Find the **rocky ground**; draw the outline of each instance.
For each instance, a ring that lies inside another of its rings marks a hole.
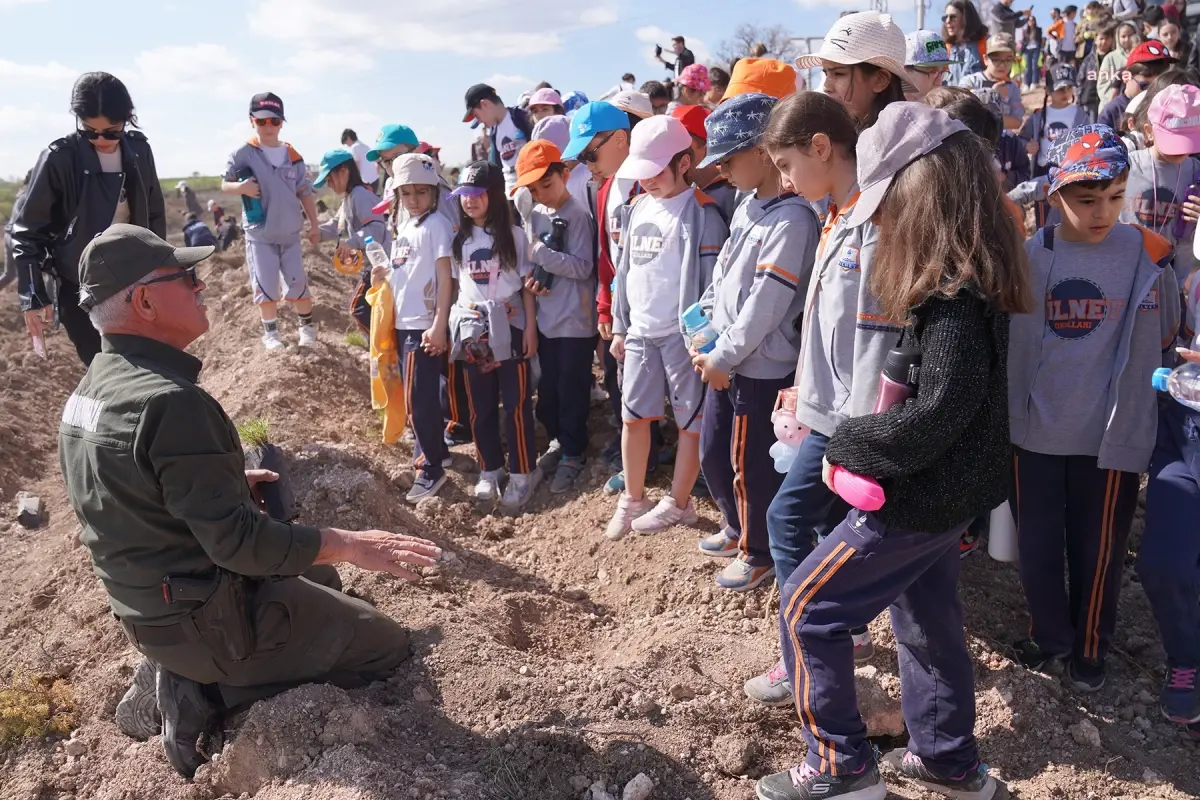
[[[213,763],[188,784],[171,772],[155,739],[141,744],[121,736],[110,719],[139,657],[120,635],[82,546],[57,468],[56,431],[61,406],[82,372],[63,334],[51,337],[47,362],[32,355],[10,292],[0,301],[0,520],[0,684],[28,675],[57,677],[74,692],[77,728],[70,737],[26,737],[0,753],[0,799],[205,800],[254,797],[263,800],[368,800],[400,798],[748,800],[758,776],[792,765],[804,754],[794,712],[759,708],[742,697],[741,682],[775,662],[777,597],[766,589],[744,597],[719,591],[711,583],[717,565],[695,552],[697,531],[685,530],[609,543],[600,535],[613,503],[599,490],[608,474],[595,462],[577,491],[557,499],[541,488],[528,512],[516,518],[495,517],[468,500],[476,469],[469,446],[455,452],[451,480],[439,497],[412,509],[402,498],[412,479],[407,445],[383,447],[369,401],[365,351],[345,341],[350,280],[331,271],[329,253],[306,257],[318,301],[321,344],[310,354],[296,349],[294,316],[282,315],[285,352],[264,354],[240,256],[215,258],[205,270],[212,331],[193,347],[206,365],[201,381],[237,420],[265,413],[275,440],[288,451],[304,522],[387,528],[432,537],[451,555],[415,586],[343,567],[347,588],[412,627],[416,655],[391,681],[355,692],[312,685],[255,706]],[[961,591],[976,670],[979,739],[983,756],[1018,798],[1183,798],[1200,796],[1200,748],[1159,717],[1155,704],[1163,660],[1152,618],[1132,567],[1140,520],[1126,562],[1121,624],[1106,689],[1089,698],[1013,664],[1007,644],[1023,635],[1027,622],[1015,570],[977,553],[966,561]],[[883,735],[894,724],[898,686],[894,645],[885,616],[873,624],[878,654],[858,675],[874,728]],[[32,531],[15,523],[15,494],[28,491],[45,500],[47,521]],[[597,446],[616,433],[599,407],[591,420]],[[927,797],[893,776],[890,798]],[[701,534],[717,530],[715,507],[704,501]],[[667,485],[661,470],[653,491]]]

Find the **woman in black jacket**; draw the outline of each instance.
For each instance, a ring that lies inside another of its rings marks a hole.
[[[781,594],[781,643],[808,749],[804,763],[758,782],[759,800],[801,800],[846,797],[881,800],[887,793],[857,708],[851,629],[865,625],[890,606],[900,665],[901,691],[910,743],[897,773],[934,791],[967,800],[991,800],[997,785],[980,761],[974,736],[975,702],[972,667],[956,590],[961,563],[959,537],[973,519],[1005,501],[1011,457],[1007,404],[1008,315],[1033,308],[1024,246],[992,170],[992,155],[986,143],[940,109],[909,102],[889,104],[857,143],[860,194],[845,223],[853,226],[873,219],[879,228],[879,242],[869,278],[880,321],[906,326],[898,345],[918,348],[921,356],[915,396],[884,411],[846,420],[835,429],[825,455],[825,483],[833,488],[831,472],[837,467],[875,479],[885,491],[886,503],[874,514],[854,510],[793,572]]]
[[[100,336],[87,319],[88,298],[79,297],[78,261],[85,245],[115,222],[126,222],[148,228],[160,237],[166,238],[165,205],[150,146],[143,133],[129,129],[138,125],[132,100],[124,84],[110,73],[94,72],[81,75],[72,91],[71,110],[77,121],[77,131],[51,143],[41,154],[31,176],[23,202],[15,212],[11,232],[21,306],[28,329],[33,336],[41,336],[56,311],[83,364],[89,365],[100,349]]]

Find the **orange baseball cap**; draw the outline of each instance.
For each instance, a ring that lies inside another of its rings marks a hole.
[[[724,95],[725,100],[738,95],[750,93],[760,93],[781,99],[795,92],[796,88],[796,71],[791,65],[773,59],[757,58],[742,58],[735,64],[728,87]]]
[[[516,184],[510,194],[515,193],[517,188],[531,185],[541,179],[552,165],[556,163],[564,163],[563,157],[559,148],[550,141],[542,139],[533,141],[524,146],[519,153],[516,166],[518,177]]]
[[[707,137],[705,121],[711,112],[705,107],[697,105],[682,105],[676,107],[671,111],[671,115],[680,121],[691,135],[706,141]]]

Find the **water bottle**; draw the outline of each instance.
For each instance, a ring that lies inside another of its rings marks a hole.
[[[260,197],[251,197],[243,195],[241,198],[246,225],[258,225],[265,222],[265,212],[261,200],[261,185],[260,187]],[[240,181],[254,179],[254,173],[248,168],[244,168],[236,172],[235,177]]]
[[[1152,377],[1152,385],[1155,390],[1168,392],[1177,401],[1193,410],[1200,411],[1200,365],[1188,362],[1174,369],[1162,368],[1156,369]]]
[[[715,348],[715,344],[719,334],[713,326],[699,303],[695,303],[682,313],[681,320],[685,328],[689,344],[699,353],[709,353]]]
[[[1176,242],[1184,238],[1191,223],[1184,215],[1181,202],[1177,214],[1172,226],[1172,235]],[[1192,196],[1200,196],[1200,184],[1194,184],[1189,186],[1184,197],[1184,202],[1188,202]]]
[[[551,222],[551,231],[542,234],[541,241],[548,248],[557,252],[564,252],[566,241],[567,220],[555,217]],[[554,275],[541,266],[535,266],[532,275],[533,280],[539,284],[543,289],[548,290],[552,287]]]
[[[391,261],[383,246],[375,241],[373,237],[367,236],[364,240],[364,249],[372,268],[379,267],[391,267]]]
[[[1009,503],[1006,501],[991,512],[988,533],[988,555],[995,560],[1003,562],[1014,563],[1018,561],[1019,551],[1016,526]]]

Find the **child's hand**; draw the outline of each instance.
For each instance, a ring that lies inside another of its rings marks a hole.
[[[427,354],[435,356],[440,355],[447,350],[448,342],[448,334],[444,327],[436,327],[436,326],[423,332],[421,338],[422,348]]]
[[[374,267],[371,272],[371,284],[372,288],[376,288],[381,285],[386,280],[390,277],[391,269],[387,266],[380,266],[378,267]]]
[[[545,288],[531,277],[526,279],[524,285],[525,289],[535,295],[543,296],[550,294],[550,289]]]
[[[314,248],[319,246],[321,239],[320,230],[314,225],[310,225],[307,237],[310,244]]]
[[[1036,155],[1038,151],[1039,147],[1039,143],[1032,141],[1026,143],[1026,149],[1027,155],[1032,156]]]
[[[261,191],[257,181],[253,178],[248,178],[243,180],[239,184],[239,193],[247,197],[256,198],[260,197]]]
[[[1184,216],[1189,222],[1194,223],[1200,222],[1200,197],[1192,196],[1188,197],[1182,206],[1182,211]]]
[[[624,361],[625,356],[624,335],[611,335],[610,353],[616,361],[620,363]]]
[[[612,328],[612,323],[600,322],[598,325],[598,332],[601,338],[606,341],[610,341],[613,339]]]
[[[702,381],[708,384],[713,390],[722,391],[728,389],[730,384],[730,375],[714,365],[709,354],[699,353],[694,355],[692,362],[696,372],[700,374]]]
[[[527,360],[531,359],[537,355],[538,347],[538,339],[536,327],[530,323],[527,327],[523,335],[524,357]]]

